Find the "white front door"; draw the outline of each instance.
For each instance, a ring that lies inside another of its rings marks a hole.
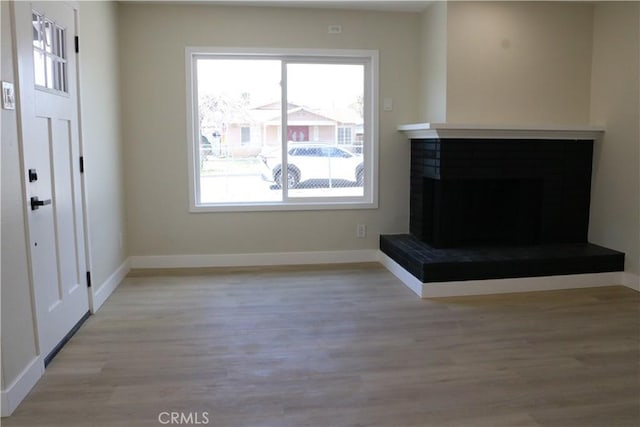
[[[36,311],[40,354],[46,356],[59,344],[89,310],[85,262],[81,182],[76,58],[74,38],[76,34],[76,10],[68,2],[14,2],[14,20],[17,48],[19,108],[22,146],[32,281]]]

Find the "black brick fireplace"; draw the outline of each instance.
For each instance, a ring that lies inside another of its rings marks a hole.
[[[411,184],[410,233],[437,248],[506,244],[527,245],[546,243],[574,243],[587,241],[591,176],[591,164],[593,141],[452,139],[448,140],[411,140]]]
[[[514,138],[503,135],[493,138],[432,135],[416,135],[415,131],[411,138],[410,235],[381,235],[380,247],[384,253],[422,282],[436,282],[575,274],[620,271],[624,269],[624,254],[588,243],[587,239],[589,216],[593,139],[560,136],[539,138],[520,135]]]

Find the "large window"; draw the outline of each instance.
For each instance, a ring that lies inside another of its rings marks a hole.
[[[376,207],[377,112],[376,108],[377,52],[344,50],[328,51],[203,49],[187,48],[188,80],[191,208],[195,211],[362,208]]]

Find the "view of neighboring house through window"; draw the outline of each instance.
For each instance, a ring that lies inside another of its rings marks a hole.
[[[280,54],[212,52],[197,51],[188,55],[193,91],[189,94],[192,107],[194,184],[192,208],[249,207],[255,208],[346,205],[370,207],[374,204],[375,116],[372,104],[374,96],[374,54],[370,52],[346,55],[342,50],[338,55],[294,54],[284,51]]]

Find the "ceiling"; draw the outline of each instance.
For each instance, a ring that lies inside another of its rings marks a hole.
[[[242,6],[283,7],[312,8],[361,10],[389,11],[398,12],[421,12],[433,1],[421,0],[389,0],[385,1],[377,0],[313,0],[309,1],[303,0],[282,0],[278,1],[266,0],[193,0],[183,1],[167,0],[163,1],[153,0],[132,0],[120,0],[124,2],[161,3],[180,3]]]

